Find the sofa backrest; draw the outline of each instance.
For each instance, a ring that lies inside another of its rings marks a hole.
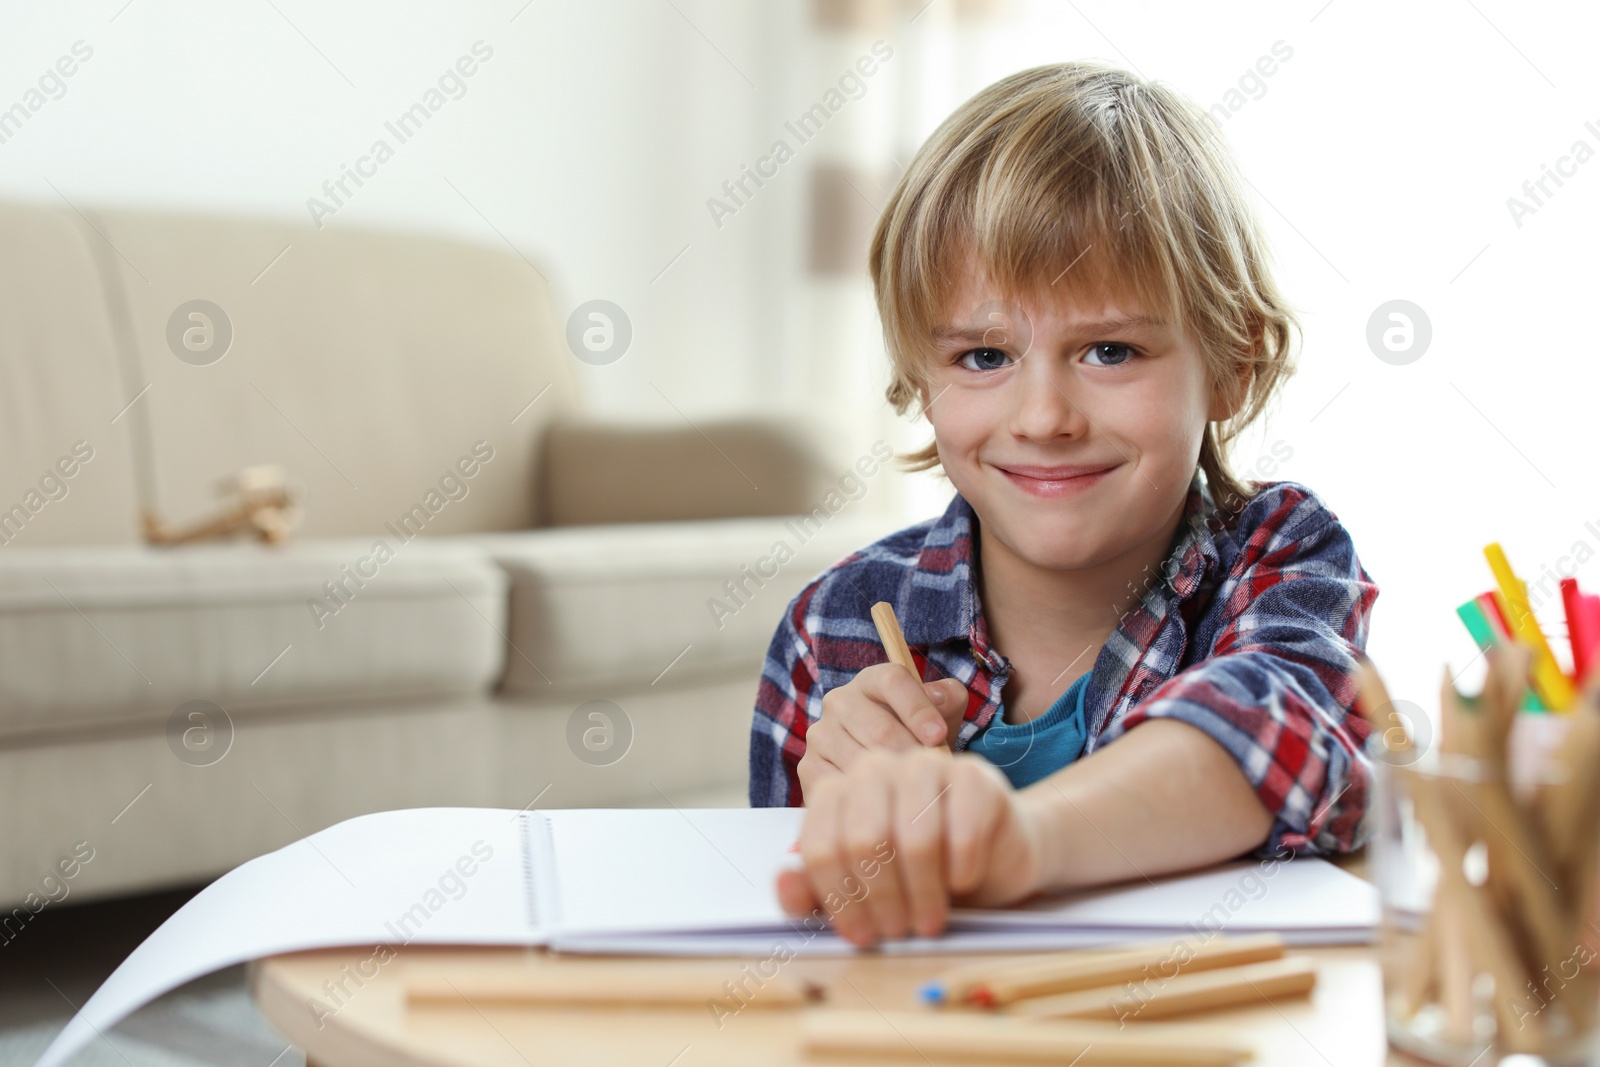
[[[214,509],[216,483],[245,466],[278,462],[305,488],[304,536],[379,534],[389,522],[435,534],[514,529],[538,524],[536,480],[542,431],[557,415],[571,415],[578,400],[576,377],[547,285],[532,264],[517,255],[432,237],[237,219],[116,210],[87,212],[79,218],[79,240],[98,260],[105,321],[135,380],[116,394],[124,400],[149,387],[114,427],[136,444],[142,419],[149,419],[156,505],[167,520],[180,524]],[[0,343],[0,376],[9,381],[26,353]],[[84,390],[85,382],[53,378],[35,388]],[[7,262],[32,252],[7,246],[0,253]]]
[[[95,260],[80,219],[68,208],[0,203],[0,553],[13,546],[129,542],[137,538],[137,513],[125,421],[117,415],[134,393],[123,382]]]

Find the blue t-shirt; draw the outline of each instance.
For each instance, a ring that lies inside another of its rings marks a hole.
[[[979,754],[1003,770],[1014,788],[1020,789],[1054,773],[1080,757],[1084,750],[1087,732],[1083,707],[1091,671],[1078,677],[1044,714],[1028,722],[1014,724],[1003,722],[1004,705],[997,706],[988,726],[974,736],[966,749]]]

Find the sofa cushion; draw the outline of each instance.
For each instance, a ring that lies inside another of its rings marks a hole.
[[[82,224],[69,209],[0,204],[0,429],[0,548],[61,544],[133,542],[139,530],[127,433],[135,414],[124,410],[143,387],[137,367],[119,365],[94,250],[84,238]]]
[[[578,688],[597,694],[653,683],[671,668],[664,683],[732,668],[748,669],[752,696],[759,667],[779,619],[792,597],[817,574],[847,554],[890,532],[890,521],[878,515],[841,512],[821,522],[808,516],[572,527],[474,537],[510,573],[512,586],[505,690],[533,694]]]
[[[507,577],[482,550],[452,539],[399,541],[391,536],[380,553],[373,541],[327,540],[271,548],[247,543],[202,545],[168,551],[143,547],[6,549],[0,558],[0,737],[110,722],[161,723],[186,701],[207,700],[232,712],[352,695],[470,692],[492,687],[502,668]]]
[[[173,522],[186,522],[214,508],[214,483],[247,465],[282,463],[306,489],[303,536],[366,537],[413,514],[431,536],[471,531],[524,529],[538,524],[536,485],[543,429],[558,413],[572,414],[578,402],[576,367],[545,280],[531,263],[504,250],[414,234],[370,232],[333,224],[323,229],[256,220],[106,210],[90,215],[120,254],[112,256],[111,296],[128,307],[118,341],[142,361],[160,509]],[[198,299],[220,308],[221,315],[190,307]],[[209,334],[194,314],[211,316]],[[202,351],[187,352],[189,332]]]
[[[546,526],[592,525],[625,522],[695,521],[718,518],[787,515],[803,511],[836,485],[837,473],[829,470],[815,443],[815,428],[766,416],[646,425],[632,421],[564,418],[551,425],[544,442],[541,512]]]

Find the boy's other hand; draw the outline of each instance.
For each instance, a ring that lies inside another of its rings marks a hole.
[[[776,888],[785,913],[799,918],[823,909],[840,936],[859,946],[912,934],[935,936],[946,927],[951,906],[1001,906],[1026,898],[1039,889],[1044,862],[1043,834],[1033,810],[994,764],[967,752],[948,757],[923,747],[901,752],[874,750],[859,756],[847,771],[823,778],[809,794],[799,844],[805,868],[780,872]]]
[[[874,750],[905,751],[921,747],[943,747],[951,750],[968,706],[968,690],[955,678],[921,683],[902,666],[886,662],[864,668],[848,683],[824,694],[820,718],[806,730],[806,749],[797,767],[802,791],[808,797],[812,783],[847,770],[863,753]]]

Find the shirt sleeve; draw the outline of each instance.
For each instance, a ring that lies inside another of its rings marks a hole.
[[[749,766],[749,795],[751,807],[780,806],[802,806],[804,802],[796,767],[805,750],[806,733],[813,716],[819,716],[822,690],[816,655],[804,628],[805,612],[815,589],[815,583],[792,599],[770,642],[757,691],[751,732]]]
[[[1215,594],[1223,608],[1218,623],[1195,635],[1214,631],[1207,657],[1170,678],[1108,731],[1107,740],[1146,721],[1165,718],[1186,722],[1204,731],[1232,755],[1275,821],[1262,853],[1334,854],[1348,852],[1366,843],[1373,766],[1363,747],[1371,728],[1352,708],[1356,690],[1356,653],[1363,650],[1376,587],[1360,565],[1346,529],[1314,498],[1307,496],[1286,506],[1289,516],[1273,530],[1271,519],[1256,528]]]

